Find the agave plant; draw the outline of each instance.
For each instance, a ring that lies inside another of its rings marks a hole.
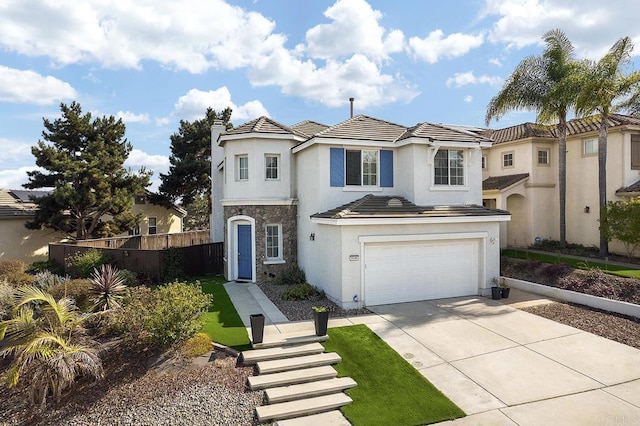
[[[4,338],[7,343],[6,347],[0,351],[0,357],[12,356],[12,363],[7,375],[7,387],[15,386],[23,373],[29,373],[30,403],[45,408],[47,395],[51,394],[57,403],[60,399],[63,391],[72,386],[76,378],[82,375],[92,376],[96,379],[102,378],[103,373],[102,364],[91,341],[82,336],[82,323],[95,314],[81,314],[72,299],[64,298],[57,301],[48,293],[35,286],[17,288],[15,294],[16,305],[11,319],[0,322],[0,340]]]
[[[127,289],[125,282],[126,277],[123,276],[117,268],[109,264],[101,265],[101,270],[95,268],[90,279],[91,284],[90,291],[93,297],[94,306],[94,310],[107,310],[120,307],[119,301],[123,298]]]

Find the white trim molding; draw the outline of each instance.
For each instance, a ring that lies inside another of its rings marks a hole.
[[[297,205],[298,200],[294,198],[288,199],[223,199],[220,201],[223,207],[229,206],[262,205]]]
[[[400,218],[373,218],[363,219],[347,218],[339,219],[317,218],[311,218],[311,223],[339,226],[352,226],[375,225],[393,225],[416,224],[432,224],[455,223],[471,223],[494,222],[505,222],[510,221],[511,215],[493,215],[491,216],[467,216],[445,217],[422,217]]]
[[[226,237],[227,249],[227,279],[232,280],[238,279],[238,262],[236,254],[237,254],[237,235],[238,225],[251,225],[252,264],[252,275],[251,282],[256,282],[256,255],[255,232],[255,219],[249,216],[240,215],[228,218],[227,223],[227,233]]]

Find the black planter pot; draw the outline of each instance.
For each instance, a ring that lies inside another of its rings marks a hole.
[[[265,318],[263,314],[251,314],[250,318],[252,337],[252,344],[263,343],[264,330]]]
[[[500,287],[493,287],[491,288],[492,294],[492,298],[493,300],[497,300],[502,298],[501,289]]]
[[[502,287],[500,290],[502,299],[503,298],[507,298],[509,297],[510,289],[509,287]]]
[[[327,334],[328,323],[328,319],[329,313],[325,311],[326,312],[321,312],[313,311],[314,317],[315,332],[317,336],[323,336]]]

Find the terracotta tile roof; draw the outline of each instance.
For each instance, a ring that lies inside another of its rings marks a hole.
[[[517,174],[501,176],[489,177],[483,181],[483,190],[502,190],[507,188],[529,177],[529,173],[524,173],[520,174]]]
[[[640,193],[640,180],[626,187],[621,188],[616,191],[616,193]]]
[[[330,127],[326,125],[309,120],[306,120],[299,123],[290,126],[291,129],[296,130],[305,134],[309,136],[309,137],[314,135]]]
[[[265,116],[261,116],[261,117],[243,124],[235,128],[223,132],[222,135],[246,134],[251,133],[283,134],[288,134],[297,135],[308,139],[307,135],[275,121]]]
[[[598,116],[592,116],[581,119],[574,119],[567,122],[567,131],[568,135],[572,135],[595,131],[599,131],[600,123]],[[640,125],[640,119],[634,117],[618,114],[611,114],[609,117],[608,124],[609,128],[626,125]]]
[[[357,115],[334,126],[328,128],[314,135],[318,137],[379,141],[394,142],[408,129],[406,127],[393,123],[379,119],[363,115]]]
[[[551,127],[528,122],[526,123],[520,124],[502,129],[487,129],[483,134],[483,136],[490,138],[494,141],[494,145],[510,141],[534,137],[547,138],[554,138]]]
[[[433,140],[463,142],[489,142],[492,140],[469,130],[465,130],[461,127],[450,126],[439,124],[426,123],[419,123],[415,126],[407,130],[399,139],[400,140],[415,137],[427,138]]]
[[[509,213],[503,210],[489,209],[482,206],[472,205],[444,206],[418,206],[402,197],[396,196],[377,196],[369,194],[362,198],[327,211],[322,213],[311,214],[311,218],[338,219],[379,218],[422,217],[444,217],[477,216],[508,215]]]

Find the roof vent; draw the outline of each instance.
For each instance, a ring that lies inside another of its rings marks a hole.
[[[403,205],[402,201],[400,199],[396,198],[392,198],[387,201],[387,207],[402,207]]]

